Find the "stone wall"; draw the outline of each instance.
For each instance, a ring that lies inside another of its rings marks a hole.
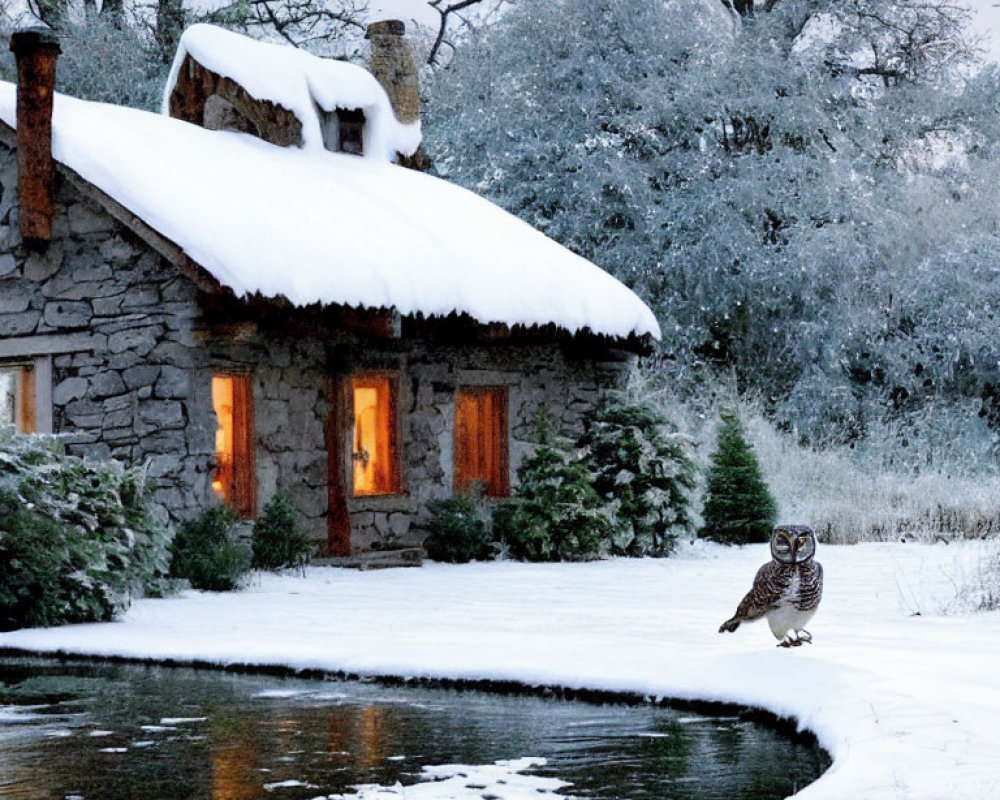
[[[300,526],[322,549],[327,539],[327,479],[326,426],[330,408],[327,386],[327,354],[338,338],[326,339],[291,337],[272,333],[252,334],[236,342],[216,338],[207,344],[211,362],[216,368],[246,370],[251,374],[253,387],[258,509],[279,492],[285,495],[298,513]]]
[[[419,546],[427,532],[427,502],[452,495],[455,398],[459,387],[503,386],[508,388],[510,485],[515,485],[518,466],[536,445],[535,415],[543,408],[564,433],[571,436],[582,432],[583,415],[598,404],[603,395],[624,387],[635,361],[623,355],[606,361],[571,357],[558,344],[536,345],[499,344],[437,347],[426,342],[411,342],[394,359],[376,351],[359,357],[358,368],[397,368],[400,376],[400,408],[403,437],[403,470],[407,496],[399,498],[350,498],[353,546],[360,549]]]
[[[256,451],[259,503],[264,503],[279,491],[292,501],[305,531],[322,547],[326,540],[327,476],[326,428],[332,400],[330,396],[331,362],[347,360],[351,368],[338,373],[344,378],[355,372],[388,371],[398,377],[398,404],[404,493],[397,496],[352,497],[347,489],[354,551],[419,546],[426,534],[427,502],[452,495],[452,460],[456,390],[463,386],[506,386],[509,393],[509,447],[511,484],[515,483],[517,467],[534,446],[536,413],[543,407],[566,434],[580,434],[583,416],[607,391],[625,386],[632,363],[627,357],[602,362],[570,357],[557,345],[434,345],[427,342],[383,339],[362,340],[344,333],[318,339],[291,337],[260,331],[235,344],[217,340],[210,345],[212,362],[252,371],[255,400]],[[347,469],[346,448],[338,449]]]
[[[193,381],[201,364],[193,327],[199,313],[194,285],[129,231],[65,183],[58,187],[52,242],[44,252],[28,251],[21,242],[16,219],[16,155],[10,149],[0,147],[0,339],[5,359],[45,365],[50,382],[51,421],[72,453],[149,464],[157,499],[181,515],[193,513],[208,500],[215,421],[192,401]]]

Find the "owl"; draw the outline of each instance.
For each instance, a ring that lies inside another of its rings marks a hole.
[[[777,526],[773,531],[770,544],[772,559],[758,570],[751,589],[739,604],[734,616],[722,624],[718,632],[733,632],[744,622],[750,622],[765,617],[780,647],[800,646],[804,642],[812,642],[812,635],[803,628],[813,616],[822,597],[823,577],[822,567],[814,558],[817,543],[814,532],[809,526]]]

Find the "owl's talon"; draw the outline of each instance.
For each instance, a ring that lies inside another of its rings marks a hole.
[[[798,636],[800,641],[812,644],[813,636],[806,630],[798,631]]]

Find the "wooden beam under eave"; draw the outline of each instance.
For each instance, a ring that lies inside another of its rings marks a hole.
[[[337,308],[334,316],[339,327],[347,331],[372,338],[387,339],[400,339],[401,331],[400,315],[392,309],[384,309],[354,308],[346,306],[342,306]]]

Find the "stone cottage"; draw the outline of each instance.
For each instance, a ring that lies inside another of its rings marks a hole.
[[[499,497],[509,493],[520,461],[532,446],[534,417],[543,406],[570,431],[607,390],[622,386],[636,357],[659,332],[654,316],[630,289],[478,196],[414,169],[422,164],[415,73],[397,22],[372,26],[373,72],[201,25],[186,31],[173,66],[160,115],[53,95],[59,41],[51,33],[32,29],[13,35],[19,84],[0,83],[0,424],[13,422],[21,431],[59,432],[71,452],[148,464],[157,499],[182,520],[221,500],[248,519],[277,491],[287,495],[322,552],[339,555],[420,545],[428,500],[474,489]]]

